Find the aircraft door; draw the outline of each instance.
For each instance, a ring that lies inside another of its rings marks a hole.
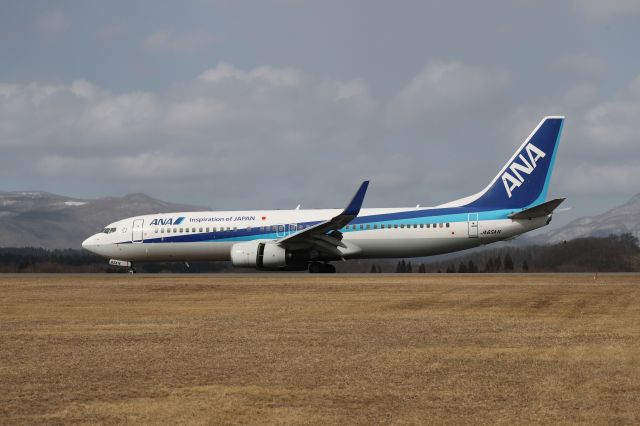
[[[135,243],[139,243],[143,242],[143,228],[144,220],[142,219],[137,219],[133,221],[132,234],[132,242]]]
[[[297,232],[297,224],[289,224],[288,234],[292,234]]]
[[[469,213],[468,216],[468,232],[469,238],[478,238],[478,213]]]

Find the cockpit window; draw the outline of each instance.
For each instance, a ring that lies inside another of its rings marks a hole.
[[[114,227],[110,228],[105,228],[103,231],[103,233],[108,234],[115,232],[116,232],[116,228]]]

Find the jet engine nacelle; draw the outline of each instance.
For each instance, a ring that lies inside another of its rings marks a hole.
[[[231,247],[231,260],[233,265],[237,267],[250,267],[258,269],[273,269],[302,270],[306,269],[307,263],[301,259],[294,259],[293,254],[288,252],[286,249],[271,241],[249,241],[235,244]]]

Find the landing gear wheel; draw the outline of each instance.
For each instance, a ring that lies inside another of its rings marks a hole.
[[[323,264],[322,264],[318,262],[313,262],[309,264],[309,270],[308,268],[309,273],[322,273],[323,271]]]
[[[336,273],[336,269],[335,268],[332,264],[326,263],[313,262],[309,264],[309,272],[312,273]]]
[[[128,272],[130,274],[136,274],[137,272],[135,268],[136,267],[131,266]]]
[[[327,263],[326,263],[322,266],[324,266],[324,272],[327,273],[336,273],[336,269],[334,265]]]

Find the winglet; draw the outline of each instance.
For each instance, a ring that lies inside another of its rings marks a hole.
[[[369,181],[364,181],[361,185],[349,204],[342,213],[342,215],[354,216],[354,217],[358,215],[362,206],[366,192],[368,187]]]

